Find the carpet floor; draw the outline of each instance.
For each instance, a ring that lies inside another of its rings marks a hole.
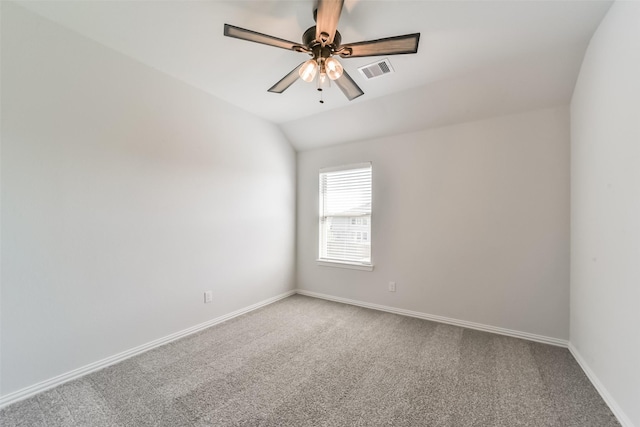
[[[11,405],[0,411],[0,423],[3,427],[24,426],[136,426],[200,427],[205,426],[518,426],[604,427],[620,425],[567,349],[298,295],[280,301]]]

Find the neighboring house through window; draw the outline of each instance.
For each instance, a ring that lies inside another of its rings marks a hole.
[[[319,198],[320,211],[319,216],[319,263],[325,265],[334,265],[372,270],[371,250],[372,163],[363,163],[338,167],[321,169],[319,176],[320,185]]]

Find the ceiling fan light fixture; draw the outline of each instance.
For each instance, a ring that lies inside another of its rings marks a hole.
[[[310,59],[301,66],[299,70],[299,74],[300,78],[306,82],[312,82],[317,74],[318,65],[315,59]]]
[[[332,80],[335,80],[341,77],[343,73],[343,67],[338,60],[332,57],[326,59],[324,64],[326,71],[327,76]]]
[[[306,82],[312,83],[317,77],[318,81],[318,88],[322,92],[323,86],[333,80],[349,101],[365,94],[335,57],[351,58],[403,54],[414,54],[418,52],[420,33],[415,33],[364,41],[343,45],[341,35],[337,28],[345,0],[315,0],[316,8],[314,15],[315,25],[307,29],[302,36],[302,44],[224,23],[224,36],[231,37],[247,41],[311,55],[312,59],[304,62],[292,70],[267,91],[274,93],[282,93],[300,78]]]

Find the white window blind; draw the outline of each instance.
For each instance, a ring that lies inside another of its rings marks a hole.
[[[335,168],[320,169],[319,180],[320,188],[319,261],[323,261],[363,265],[371,265],[371,229],[372,185],[372,169],[371,162]]]

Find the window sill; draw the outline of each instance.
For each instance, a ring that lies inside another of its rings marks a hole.
[[[319,266],[350,269],[365,271],[373,271],[375,265],[371,264],[361,264],[344,262],[334,261],[321,260],[317,260],[317,265]]]

